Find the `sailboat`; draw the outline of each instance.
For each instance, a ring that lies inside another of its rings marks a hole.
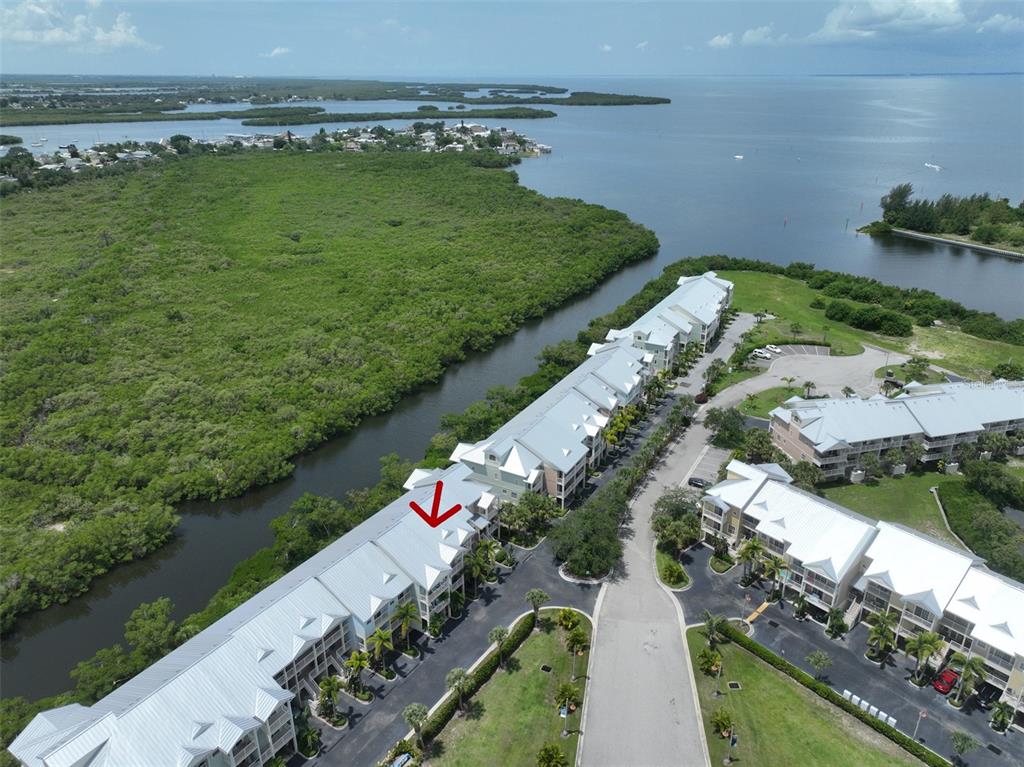
[[[738,160],[742,160],[744,159],[744,155],[740,154],[736,155],[734,155],[734,159]]]

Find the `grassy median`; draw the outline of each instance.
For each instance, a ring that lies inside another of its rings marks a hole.
[[[547,743],[558,744],[571,764],[575,764],[582,706],[569,716],[566,725],[570,734],[566,739],[561,737],[563,723],[555,699],[559,686],[571,680],[572,658],[565,646],[565,631],[554,623],[558,611],[546,610],[541,613],[541,629],[526,640],[507,663],[507,670],[499,670],[467,705],[468,713],[452,720],[433,744],[434,754],[429,760],[431,767],[478,767],[482,765],[500,765],[504,767],[535,767],[539,750]],[[585,695],[589,650],[576,657],[577,688]],[[582,615],[580,625],[589,637],[592,623]],[[541,670],[545,664],[551,671]]]
[[[700,672],[695,658],[706,643],[699,628],[689,629],[687,634],[712,764],[718,766],[729,752],[728,741],[715,733],[710,724],[712,714],[723,707],[731,713],[738,741],[732,755],[738,765],[814,765],[818,767],[888,767],[919,764],[898,747],[853,718],[800,686],[743,649],[731,644],[724,644],[717,647],[723,658],[721,682],[724,696],[715,698],[716,678]],[[743,689],[737,691],[727,689],[728,681],[738,681]]]

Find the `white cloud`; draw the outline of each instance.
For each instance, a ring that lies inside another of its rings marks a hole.
[[[788,34],[784,33],[777,35],[774,30],[774,23],[759,27],[746,30],[743,34],[740,41],[742,45],[753,46],[775,45],[784,43],[789,41]]]
[[[104,52],[122,48],[141,48],[153,50],[159,48],[147,42],[139,35],[137,27],[131,22],[130,13],[119,12],[108,29],[93,17],[93,12],[74,14],[66,12],[63,3],[58,0],[24,0],[16,5],[0,9],[0,36],[6,43],[19,43],[32,45],[65,46],[81,52]],[[88,4],[91,9],[96,9],[100,4],[99,0],[91,0]]]
[[[991,31],[1002,32],[1012,32],[1024,30],[1024,22],[1021,18],[1002,14],[995,14],[979,24],[976,31],[979,33]]]
[[[960,0],[904,0],[897,2],[890,0],[868,0],[864,2],[844,2],[830,11],[820,29],[807,38],[812,42],[844,42],[875,39],[897,33],[902,35],[952,30],[964,26],[966,18],[960,6]]]
[[[291,49],[287,47],[278,46],[274,48],[268,53],[264,53],[258,54],[264,58],[274,58],[286,55],[290,53]]]
[[[635,47],[642,52],[646,52],[648,45],[648,40],[643,40],[645,41],[638,42]]]
[[[710,39],[707,44],[709,47],[721,49],[730,47],[733,42],[733,33],[729,32],[729,33],[717,35]]]
[[[614,49],[611,45],[607,43],[603,43],[603,44],[599,46],[599,50],[603,53],[609,53]]]

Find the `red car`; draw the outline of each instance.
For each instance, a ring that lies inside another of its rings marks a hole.
[[[944,695],[948,694],[956,684],[960,676],[955,670],[948,668],[943,671],[933,680],[932,685],[935,689]]]

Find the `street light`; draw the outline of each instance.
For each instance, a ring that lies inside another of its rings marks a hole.
[[[912,738],[916,741],[917,739],[918,729],[922,720],[923,719],[927,718],[927,711],[923,709],[919,711],[919,716],[915,726]]]

